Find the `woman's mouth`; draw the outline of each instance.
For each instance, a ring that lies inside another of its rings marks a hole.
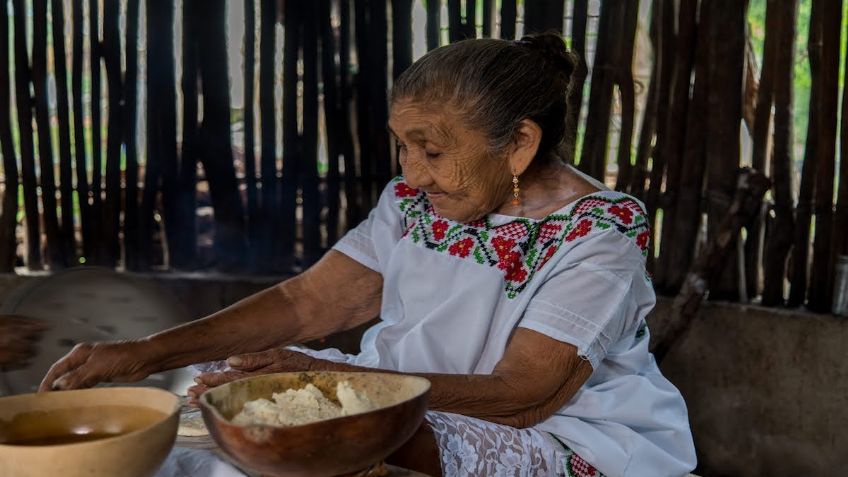
[[[426,194],[429,200],[432,201],[436,199],[440,199],[446,196],[447,194],[443,192],[426,192]]]

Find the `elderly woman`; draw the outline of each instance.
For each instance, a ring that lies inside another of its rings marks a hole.
[[[228,357],[232,371],[202,374],[190,395],[245,375],[298,370],[386,370],[426,377],[432,382],[431,409],[422,428],[392,459],[399,464],[435,475],[682,476],[695,467],[695,457],[685,404],[677,389],[661,375],[650,353],[645,318],[656,300],[644,267],[650,233],[645,208],[633,198],[607,189],[568,166],[560,152],[565,141],[566,98],[574,62],[558,36],[540,34],[517,42],[472,39],[433,50],[410,67],[394,84],[389,127],[397,143],[403,175],[387,185],[372,213],[309,270],[206,318],[137,341],[80,345],[50,369],[41,389],[90,386],[104,380],[136,380],[157,371]],[[365,332],[358,355],[280,347],[325,336],[363,324],[379,314],[381,321]]]

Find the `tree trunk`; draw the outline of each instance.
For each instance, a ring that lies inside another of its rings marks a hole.
[[[822,12],[820,17],[822,41],[822,51],[820,76],[821,88],[817,110],[820,115],[817,134],[818,148],[817,172],[815,192],[815,239],[813,249],[813,270],[808,307],[815,312],[828,312],[832,304],[834,263],[831,254],[831,246],[833,218],[833,185],[836,138],[837,130],[838,86],[840,62],[840,43],[842,8],[842,0],[820,0]]]
[[[73,181],[73,161],[71,153],[69,104],[65,44],[65,33],[64,2],[59,0],[51,0],[51,9],[52,22],[51,27],[55,77],[57,126],[59,134],[59,149],[61,224],[61,239],[62,253],[72,265],[76,256],[74,230]]]
[[[16,230],[17,220],[19,175],[13,141],[10,112],[10,68],[0,68],[0,153],[3,159],[3,170],[5,186],[2,202],[2,213],[0,213],[0,273],[14,273],[16,262]],[[5,4],[0,10],[0,64],[9,66],[9,24],[8,11]]]
[[[780,2],[777,14],[779,40],[774,58],[774,146],[772,158],[772,173],[774,185],[774,220],[769,230],[764,267],[765,280],[762,301],[763,305],[783,305],[787,257],[792,246],[794,225],[792,187],[792,151],[794,140],[792,125],[793,117],[792,111],[794,71],[794,43],[799,4],[798,0]]]
[[[663,325],[655,329],[654,344],[651,350],[659,364],[675,345],[683,341],[691,323],[710,289],[708,284],[715,281],[720,275],[723,267],[735,249],[735,243],[743,225],[749,222],[760,209],[763,196],[769,187],[769,181],[762,173],[743,169],[739,175],[737,187],[732,201],[715,234],[710,240],[708,245],[699,255],[696,261],[688,272],[683,287],[674,300],[671,312]]]
[[[38,134],[38,151],[40,170],[40,181],[42,201],[42,220],[44,224],[48,260],[52,270],[67,267],[67,260],[63,253],[57,210],[55,174],[55,166],[53,158],[48,100],[47,79],[47,0],[35,0],[33,4],[33,47],[32,62],[33,86]]]

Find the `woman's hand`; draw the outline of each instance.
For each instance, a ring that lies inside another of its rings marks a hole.
[[[25,365],[26,361],[36,353],[35,345],[42,333],[47,329],[47,325],[40,321],[16,315],[0,315],[0,366],[13,368]]]
[[[306,371],[311,370],[318,363],[324,361],[313,358],[306,354],[279,347],[260,352],[238,355],[230,357],[227,362],[232,370],[221,372],[202,373],[195,378],[196,385],[189,388],[187,393],[194,404],[202,393],[209,389],[244,377],[283,372]]]
[[[53,390],[66,390],[91,387],[101,382],[132,382],[141,380],[156,371],[152,366],[157,360],[153,347],[144,340],[89,343],[78,344],[71,351],[52,366],[44,378],[39,388],[39,392]]]

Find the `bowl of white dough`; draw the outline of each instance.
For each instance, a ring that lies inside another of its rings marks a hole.
[[[256,376],[231,382],[205,392],[199,400],[204,421],[212,437],[221,449],[243,467],[264,475],[283,477],[308,476],[335,476],[359,472],[378,464],[409,439],[423,422],[431,383],[424,378],[384,373],[315,372],[295,372]]]

